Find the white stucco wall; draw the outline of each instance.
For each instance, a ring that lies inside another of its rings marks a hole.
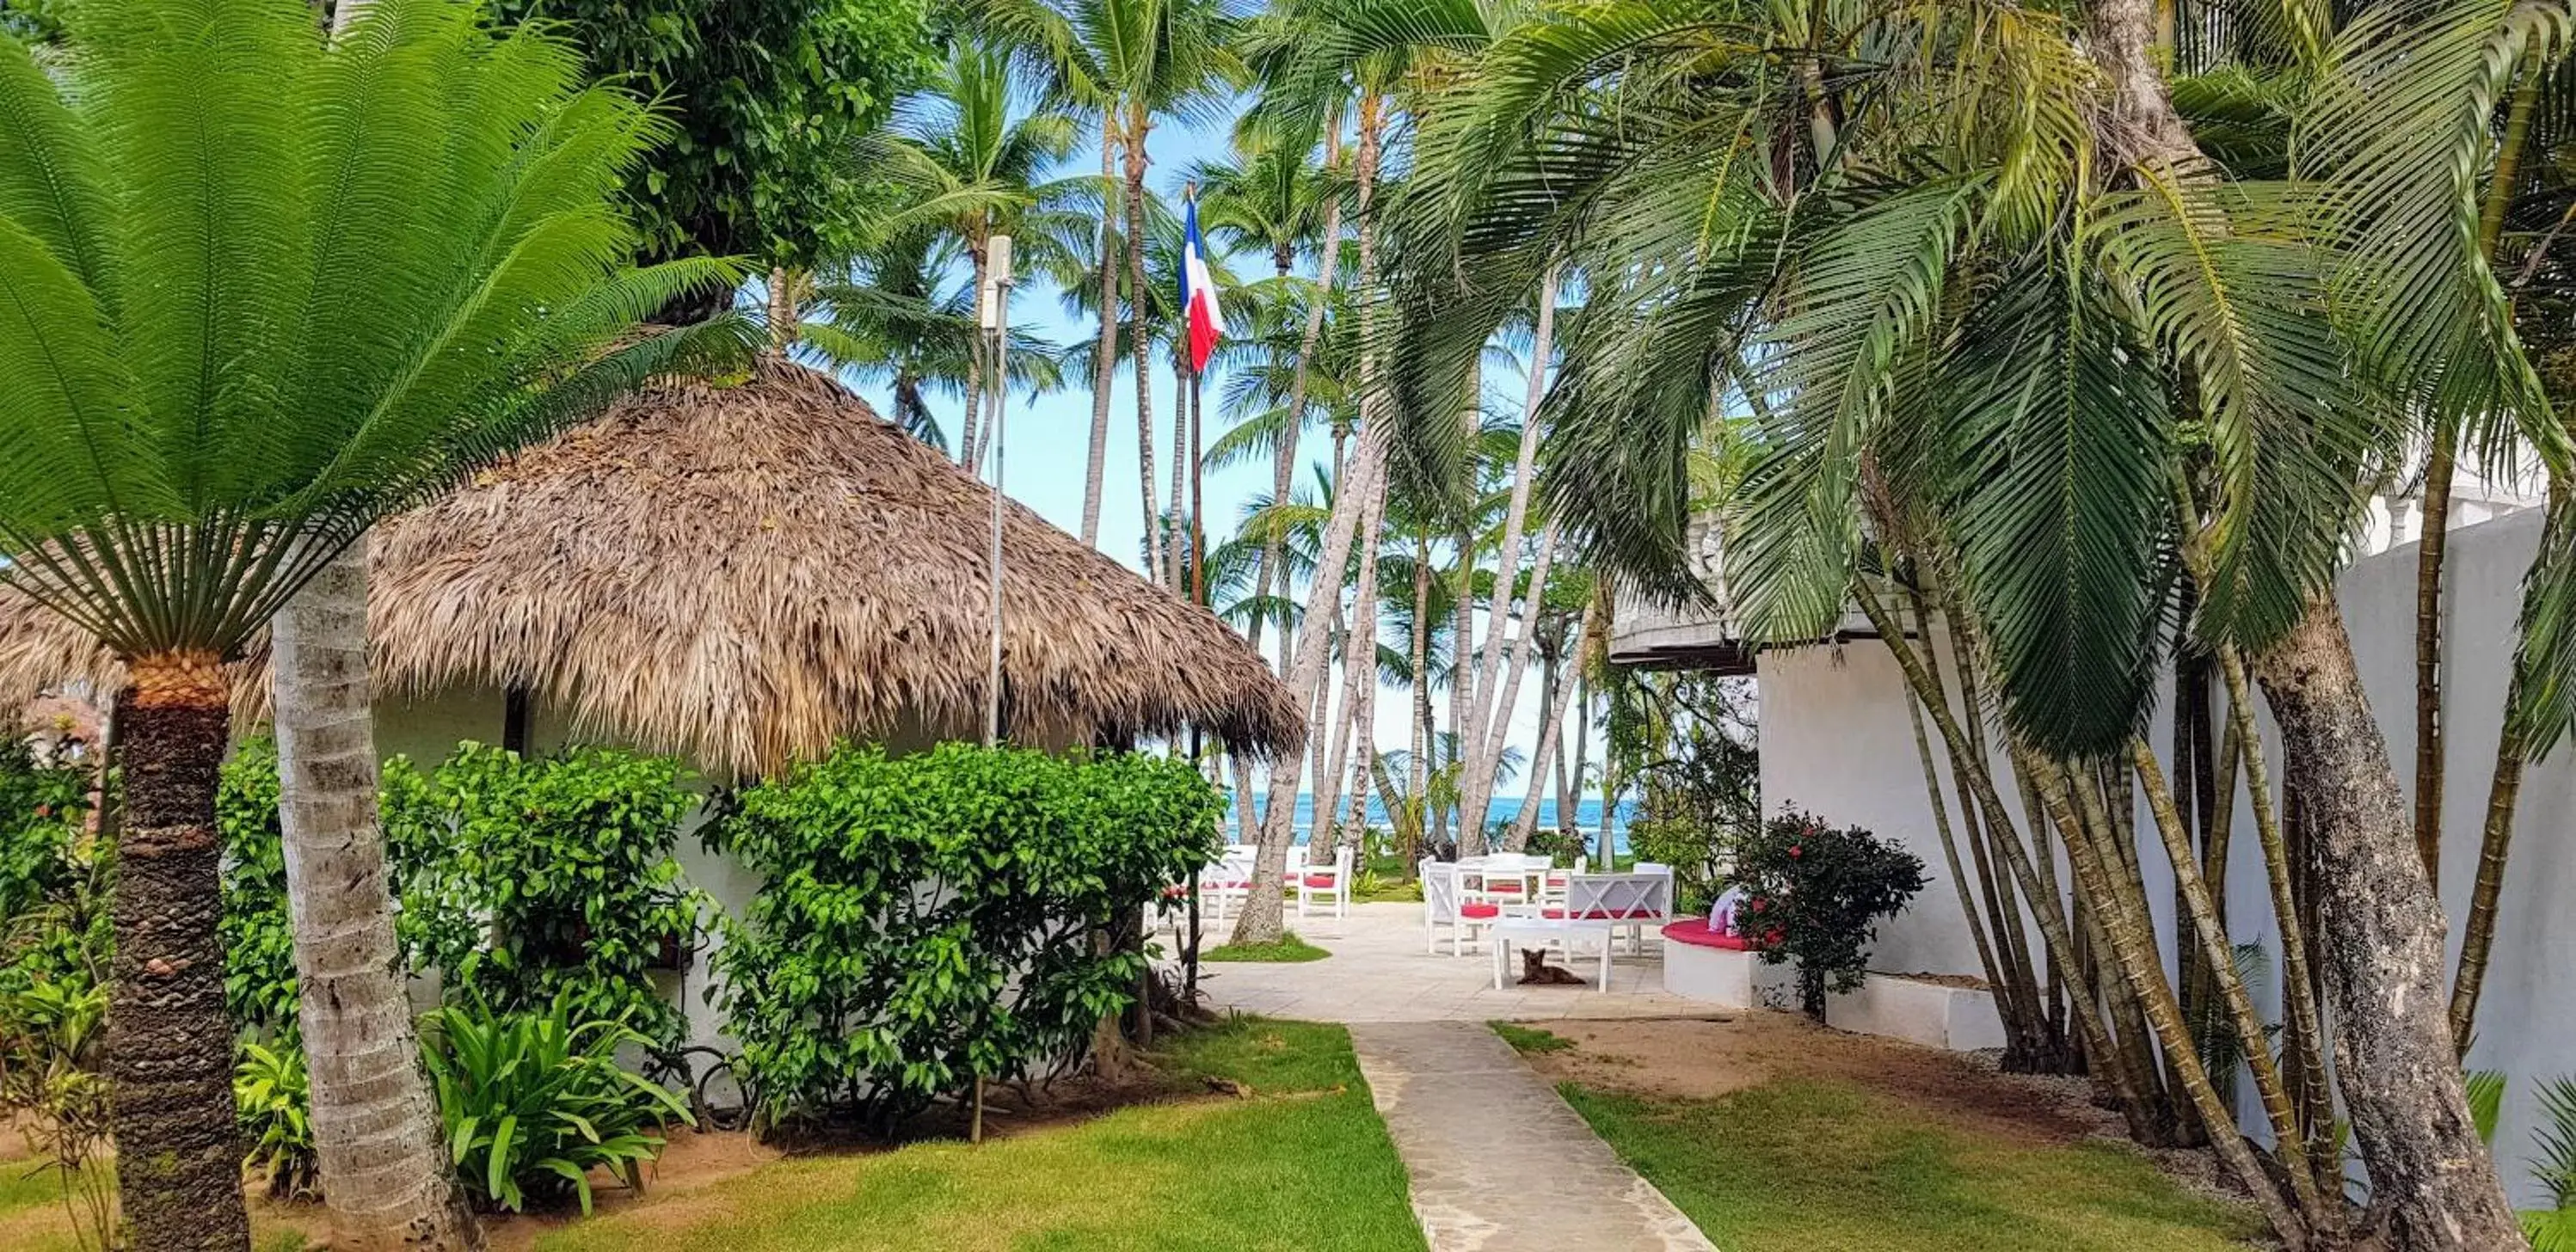
[[[1942,858],[1905,709],[1902,675],[1882,644],[1865,641],[1771,652],[1760,657],[1762,785],[1766,811],[1791,801],[1837,824],[1854,822],[1903,841],[1926,860],[1932,882],[1909,910],[1882,928],[1871,965],[1890,972],[1981,973]],[[2517,813],[2516,836],[2471,1067],[2504,1071],[2511,1079],[2497,1142],[2507,1181],[2519,1204],[2542,1201],[2528,1170],[2539,1083],[2576,1073],[2576,918],[2563,902],[2576,898],[2576,757],[2564,749],[2527,772]],[[2444,718],[2449,769],[2444,798],[2443,902],[2450,917],[2464,917],[2475,868],[2523,573],[2537,544],[2540,515],[2527,511],[2452,532],[2448,568]],[[2363,679],[2403,785],[2412,788],[2415,546],[2409,544],[2363,559],[2342,574],[2337,587]],[[2247,801],[2240,793],[2228,891],[2233,938],[2280,951]],[[2143,810],[2141,864],[2163,951],[2173,952],[2172,873]],[[2171,738],[2169,709],[2159,708],[2148,739],[2164,752]],[[2277,997],[2266,979],[2255,995],[2269,1020],[2279,1019]],[[2276,781],[2282,756],[2266,719],[2265,735]],[[2250,1097],[2240,1101],[2253,1133],[2264,1131]],[[1998,782],[2011,777],[1997,760]]]

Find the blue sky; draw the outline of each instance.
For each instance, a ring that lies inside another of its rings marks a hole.
[[[1080,533],[1093,395],[1086,389],[1067,389],[1030,401],[1014,393],[1006,419],[1005,491],[1069,533]],[[1144,528],[1139,499],[1133,369],[1121,368],[1113,384],[1099,542],[1102,550],[1132,568],[1141,568],[1140,549]],[[1178,198],[1182,171],[1197,161],[1224,158],[1232,110],[1194,124],[1172,120],[1157,126],[1149,138],[1150,183],[1158,192]],[[1243,464],[1205,474],[1204,487],[1211,540],[1232,530],[1247,502],[1270,489],[1267,465]],[[1068,314],[1051,283],[1023,283],[1011,304],[1012,322],[1060,343],[1089,337],[1092,326]],[[1167,504],[1176,384],[1167,368],[1153,372],[1157,504]],[[1409,691],[1384,687],[1375,706],[1380,749],[1406,747]],[[1524,680],[1510,741],[1526,753],[1537,736],[1538,684],[1534,675]],[[1208,406],[1202,436],[1211,443],[1229,422],[1217,407],[1223,379],[1214,372],[1202,385]],[[962,404],[933,396],[932,407],[953,441],[962,428]],[[1095,138],[1073,154],[1059,173],[1097,170],[1100,151]],[[891,409],[890,387],[862,384],[857,390],[882,412]],[[1300,456],[1310,463],[1328,458],[1328,445],[1320,435],[1309,434]],[[1266,261],[1250,268],[1266,272]]]

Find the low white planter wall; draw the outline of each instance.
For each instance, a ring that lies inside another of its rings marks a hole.
[[[1839,1029],[1899,1039],[1943,1050],[1966,1051],[2005,1047],[2006,1037],[1999,1015],[1989,991],[1873,973],[1852,993],[1828,995],[1827,1023]]]

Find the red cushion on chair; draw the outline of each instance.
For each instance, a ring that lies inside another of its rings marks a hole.
[[[1459,912],[1461,917],[1469,919],[1487,919],[1499,916],[1500,907],[1492,904],[1468,903],[1460,905]]]
[[[1514,880],[1500,880],[1487,883],[1480,890],[1487,894],[1525,894],[1525,888],[1521,880]]]
[[[1185,885],[1169,885],[1163,889],[1162,894],[1165,898],[1181,898],[1189,894],[1189,888]]]
[[[1320,889],[1329,889],[1335,886],[1337,881],[1334,875],[1328,874],[1308,874],[1303,878],[1304,887]]]

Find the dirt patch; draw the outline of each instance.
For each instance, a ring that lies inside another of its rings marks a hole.
[[[2116,1119],[2092,1107],[2084,1080],[2000,1074],[1980,1059],[1817,1026],[1800,1015],[1756,1010],[1714,1019],[1551,1022],[1548,1029],[1577,1043],[1571,1050],[1530,1057],[1532,1064],[1551,1079],[1663,1098],[1708,1099],[1782,1079],[1821,1078],[1844,1081],[1925,1108],[1952,1122],[2026,1142],[2068,1142],[2117,1128]]]

